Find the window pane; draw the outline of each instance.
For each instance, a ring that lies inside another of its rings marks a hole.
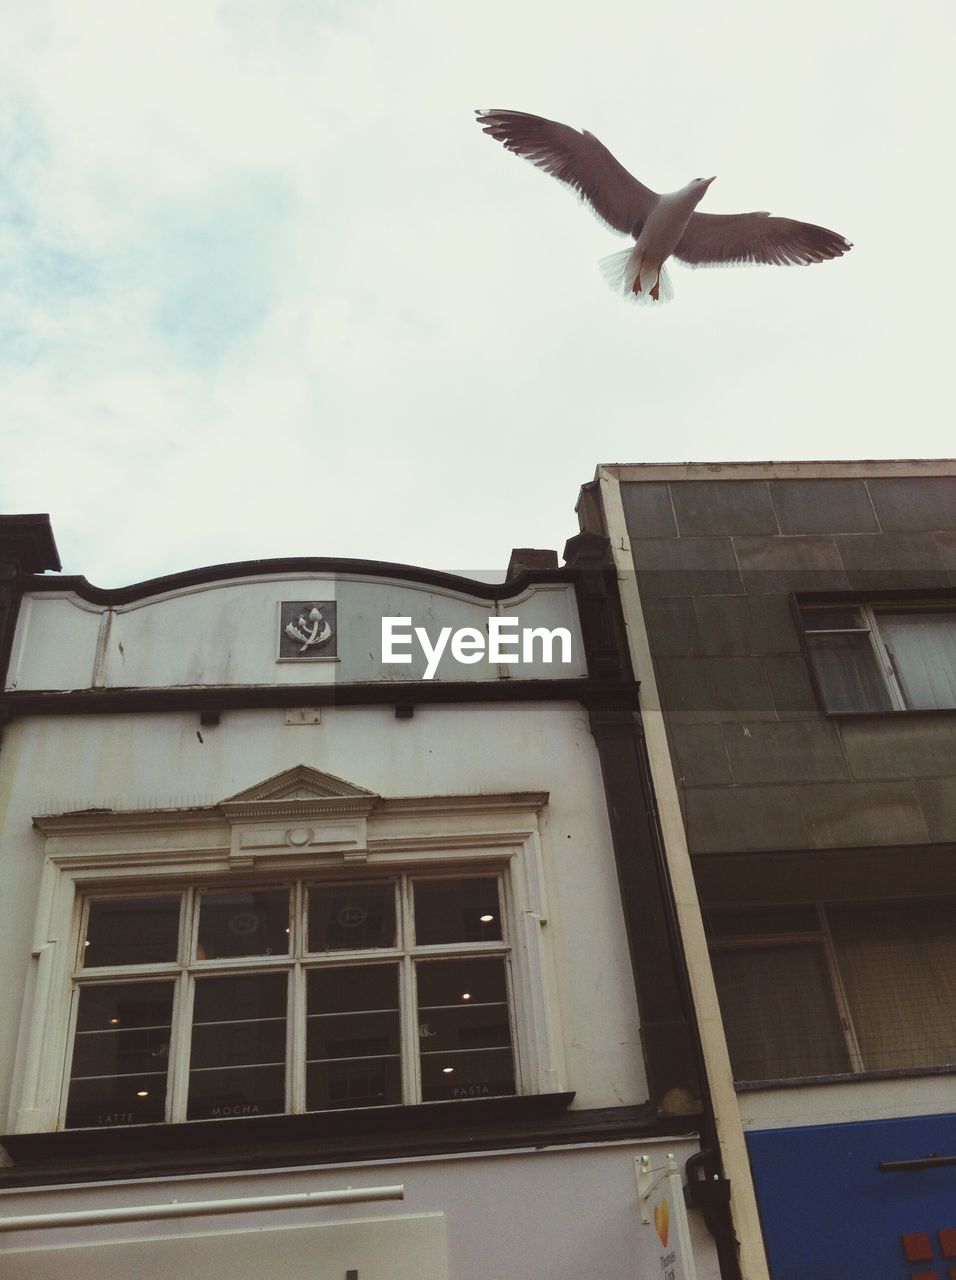
[[[497,877],[488,877],[434,881],[423,880],[414,882],[416,944],[422,945],[501,940],[502,936]]]
[[[251,892],[235,891],[220,893],[205,893],[201,894],[197,960],[243,956],[284,955],[289,953],[289,889]]]
[[[324,1062],[307,1063],[306,1071],[307,1097],[307,1109],[311,1111],[396,1105],[401,1103],[401,1066],[399,1056],[391,1058],[354,1059],[341,1059]]]
[[[417,966],[419,1044],[423,1101],[514,1094],[515,1082],[504,964],[503,958],[420,962]]]
[[[892,658],[907,707],[914,709],[940,709],[956,707],[956,612],[881,614],[878,615],[880,633]]]
[[[395,920],[395,884],[358,884],[314,887],[309,890],[309,951],[316,952],[335,950],[354,950],[393,947],[396,943]]]
[[[807,634],[807,641],[813,666],[827,710],[833,712],[884,711],[892,709],[892,703],[876,658],[868,631],[858,634]]]
[[[66,1120],[67,1127],[156,1123],[164,1120],[168,1060],[174,984],[170,982],[117,984],[81,988]]]
[[[865,1068],[871,1070],[956,1064],[956,917],[952,902],[927,903],[829,907],[827,913],[851,1012],[861,1048]]]
[[[230,1068],[190,1076],[189,1100],[187,1116],[189,1120],[276,1114],[285,1112],[285,1066],[253,1066]]]
[[[767,1080],[835,1074],[849,1071],[851,1066],[824,958],[820,947],[809,945],[718,949],[713,956],[713,967],[734,1075],[736,1080]]]
[[[180,903],[180,896],[167,897],[91,901],[82,963],[85,968],[113,965],[128,965],[175,961],[177,957]]]
[[[286,973],[197,978],[196,982],[187,1119],[217,1118],[227,1116],[267,1114],[285,1111]]]
[[[398,966],[378,965],[325,967],[309,971],[307,990],[307,1108],[311,1110],[396,1104],[401,1102],[401,1038],[399,1018]]]

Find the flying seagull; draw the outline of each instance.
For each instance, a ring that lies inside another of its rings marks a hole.
[[[482,130],[511,150],[573,188],[609,228],[635,239],[633,247],[603,259],[600,264],[610,286],[634,302],[667,302],[673,295],[664,264],[671,256],[692,267],[744,264],[810,264],[841,256],[853,246],[841,235],[818,226],[760,212],[726,215],[694,212],[714,178],[696,178],[675,193],[657,194],[630,174],[592,133],[530,114],[504,110],[477,111]]]

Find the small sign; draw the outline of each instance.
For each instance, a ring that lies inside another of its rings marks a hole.
[[[690,1240],[689,1229],[681,1176],[673,1156],[668,1155],[666,1165],[652,1169],[649,1155],[636,1158],[635,1163],[642,1224],[654,1232],[658,1266],[647,1273],[661,1280],[696,1280],[696,1272]]]
[[[299,660],[333,659],[337,657],[337,614],[335,601],[283,601],[280,605],[278,661]]]

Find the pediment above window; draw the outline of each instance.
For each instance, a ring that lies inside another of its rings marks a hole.
[[[380,796],[345,780],[301,764],[267,779],[221,802],[218,807],[232,820],[248,817],[307,816],[331,813],[369,814],[381,800]]]

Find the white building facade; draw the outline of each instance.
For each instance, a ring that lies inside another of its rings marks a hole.
[[[516,572],[498,586],[381,563],[301,560],[212,567],[109,592],[43,571],[59,568],[48,526],[40,517],[0,520],[6,576],[0,842],[3,882],[0,1097],[7,1107],[0,1198],[0,1270],[5,1277],[168,1276],[201,1265],[205,1274],[347,1280],[621,1277],[721,1273],[702,1212],[691,1210],[686,1241],[680,1204],[643,1222],[634,1169],[641,1159],[660,1178],[699,1152],[703,1113],[686,992],[655,851],[653,811],[634,771],[636,691],[622,641],[612,575],[587,565]]]

